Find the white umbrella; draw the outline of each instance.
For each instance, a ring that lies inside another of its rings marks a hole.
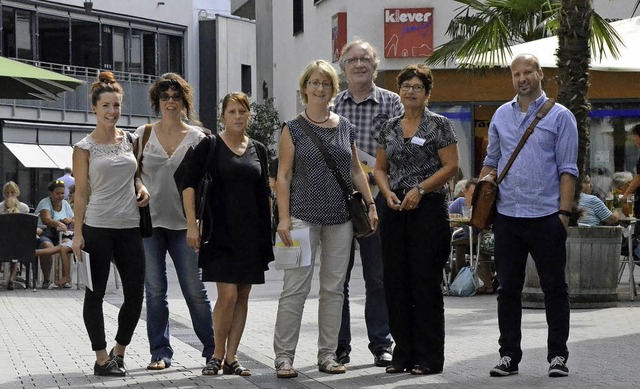
[[[617,32],[621,38],[624,45],[619,47],[620,54],[618,59],[603,56],[600,60],[596,59],[593,52],[589,69],[603,71],[628,72],[640,72],[640,51],[638,48],[638,42],[640,42],[640,16],[638,17],[612,22],[611,25]],[[508,67],[514,57],[520,54],[533,54],[538,58],[539,62],[542,67],[551,68],[557,67],[557,58],[555,54],[558,47],[558,36],[554,36],[511,46],[511,54],[505,52],[505,58],[501,58],[497,51],[489,54],[483,55],[483,60],[473,63],[477,65],[482,65]],[[459,60],[458,64],[470,63],[471,61]],[[492,64],[490,60],[492,58],[496,59]]]

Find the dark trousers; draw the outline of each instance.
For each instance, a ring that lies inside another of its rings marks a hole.
[[[375,356],[378,352],[385,351],[391,352],[393,341],[390,334],[383,279],[383,268],[381,254],[380,232],[376,231],[372,236],[357,238],[360,245],[360,254],[365,284],[365,321],[369,342],[368,348]],[[355,237],[351,249],[348,268],[343,290],[344,298],[342,312],[342,320],[339,334],[337,355],[345,351],[348,355],[351,351],[350,307],[349,296],[349,285],[355,257]],[[376,206],[378,210],[384,208],[385,198],[379,194],[376,199]]]
[[[84,322],[94,351],[106,349],[106,342],[104,325],[103,304],[112,259],[114,260],[122,281],[124,300],[118,315],[118,328],[115,339],[120,344],[125,346],[129,344],[140,317],[143,299],[145,272],[145,259],[142,241],[139,228],[125,229],[96,228],[84,225],[82,230],[85,241],[85,251],[89,253],[91,266],[91,275],[93,283],[93,292],[86,287],[83,311]]]
[[[548,323],[547,357],[548,361],[557,356],[561,356],[568,360],[567,340],[569,332],[570,309],[568,287],[565,276],[566,252],[565,244],[567,235],[565,228],[557,214],[538,218],[515,218],[498,214],[494,224],[496,270],[499,283],[498,294],[498,318],[500,334],[499,343],[501,356],[509,356],[515,364],[519,363],[522,357],[521,341],[522,335],[521,331],[522,305],[521,299],[525,276],[526,261],[530,253],[535,263],[544,297],[547,325]]]
[[[436,371],[441,371],[444,363],[444,342],[445,336],[444,303],[441,285],[444,266],[448,259],[451,247],[450,240],[451,235],[444,195],[427,194],[423,197],[419,205],[415,210],[398,212],[385,206],[382,213],[380,230],[381,234],[385,292],[389,316],[390,331],[396,344],[393,355],[393,365],[400,367],[410,367],[416,364]]]

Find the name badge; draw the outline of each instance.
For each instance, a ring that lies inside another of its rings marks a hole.
[[[425,139],[417,137],[415,137],[415,136],[411,138],[411,143],[419,146],[423,146],[426,141]]]

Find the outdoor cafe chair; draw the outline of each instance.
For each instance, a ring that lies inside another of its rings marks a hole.
[[[32,214],[22,213],[11,213],[7,214],[0,214],[0,262],[9,262],[16,260],[25,265],[26,269],[26,287],[29,288],[29,271],[33,270],[33,286],[35,291],[38,271],[38,259],[35,255],[36,246],[37,216]]]

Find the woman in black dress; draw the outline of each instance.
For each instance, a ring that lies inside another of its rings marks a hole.
[[[199,265],[202,269],[203,280],[216,282],[218,296],[213,312],[215,351],[213,357],[203,370],[203,374],[215,375],[223,367],[224,374],[251,375],[250,371],[239,364],[236,355],[247,317],[248,299],[252,284],[261,284],[265,282],[264,273],[268,268],[268,263],[273,260],[270,219],[267,151],[264,145],[249,138],[246,134],[251,113],[249,99],[244,93],[232,92],[223,98],[221,119],[226,129],[212,138],[205,138],[196,148],[188,161],[189,165],[187,177],[183,177],[183,202],[187,219],[187,242],[199,252]],[[213,180],[209,193],[201,238],[195,216],[195,191],[202,176],[210,147],[214,147],[212,163],[208,170]]]

